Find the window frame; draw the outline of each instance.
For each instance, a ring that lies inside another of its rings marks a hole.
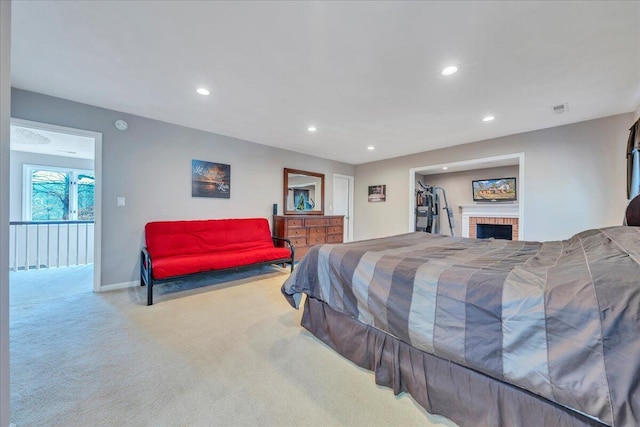
[[[45,165],[23,164],[23,181],[22,198],[23,204],[22,213],[23,221],[35,221],[32,219],[33,211],[32,207],[33,199],[33,187],[32,179],[34,171],[42,170],[47,171],[69,173],[71,177],[69,193],[69,218],[65,220],[61,219],[58,221],[74,221],[78,220],[78,176],[82,174],[87,174],[93,176],[95,186],[95,170],[66,167],[61,167]],[[94,189],[94,210],[95,208],[95,187]]]

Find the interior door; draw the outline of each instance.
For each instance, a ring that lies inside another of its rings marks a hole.
[[[354,179],[352,176],[338,175],[334,175],[333,180],[333,197],[334,201],[333,206],[333,215],[343,215],[344,217],[343,241],[348,242],[353,240],[353,218],[352,214],[353,210],[353,187]]]

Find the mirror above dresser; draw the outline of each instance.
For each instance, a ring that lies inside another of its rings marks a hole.
[[[294,169],[284,168],[283,204],[285,215],[324,215],[324,174]]]

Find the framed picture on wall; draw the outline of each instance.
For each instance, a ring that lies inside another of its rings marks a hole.
[[[376,185],[368,187],[368,202],[382,202],[386,201],[386,185]]]
[[[230,165],[216,163],[194,159],[192,162],[192,197],[230,198]]]

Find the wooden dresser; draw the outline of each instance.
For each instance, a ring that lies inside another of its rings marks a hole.
[[[343,216],[298,215],[287,215],[285,216],[273,216],[274,236],[289,239],[294,246],[295,252],[295,261],[298,261],[307,253],[311,246],[323,243],[343,243]]]

